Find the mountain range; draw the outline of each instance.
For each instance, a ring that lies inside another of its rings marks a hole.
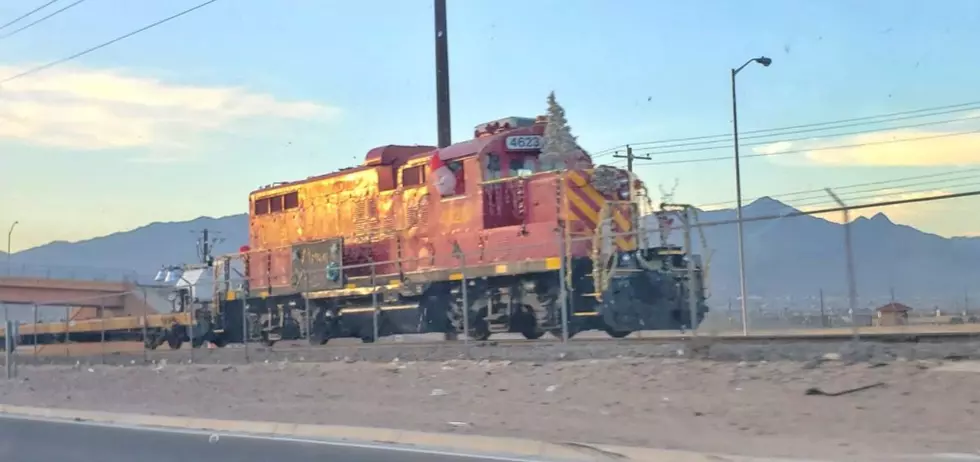
[[[217,238],[214,255],[234,252],[248,241],[247,214],[217,218],[203,217],[183,222],[152,223],[136,229],[78,242],[58,241],[15,253],[12,257],[11,272],[15,275],[35,275],[41,277],[75,277],[117,279],[127,276],[149,281],[160,266],[198,261],[195,241],[199,232],[206,228]],[[869,218],[859,218],[851,223],[857,282],[861,300],[888,297],[891,293],[902,299],[934,300],[939,299],[962,300],[964,295],[980,278],[980,238],[962,237],[947,238],[894,223],[883,213]],[[813,299],[820,290],[831,297],[844,297],[847,292],[843,226],[814,216],[799,216],[744,223],[748,294],[755,299],[802,298]],[[736,226],[730,224],[702,227],[710,256],[709,284],[715,300],[739,296]],[[775,199],[761,198],[744,207],[743,216],[747,219],[754,217],[781,216],[798,211]],[[698,212],[698,222],[705,223],[735,220],[734,209]],[[693,237],[695,250],[702,253],[700,236],[696,231]],[[679,242],[681,232],[673,232],[671,242]]]

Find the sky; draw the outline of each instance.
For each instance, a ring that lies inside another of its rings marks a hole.
[[[627,143],[652,160],[637,160],[637,172],[652,189],[673,190],[674,200],[711,208],[732,206],[735,197],[730,69],[762,54],[771,58],[772,66],[749,65],[737,77],[743,198],[771,196],[807,211],[833,204],[822,189],[831,186],[849,204],[969,191],[980,188],[980,91],[980,60],[971,59],[980,40],[980,1],[952,0],[942,2],[825,0],[661,1],[635,0],[449,0],[448,28],[454,141],[469,139],[476,124],[504,117],[544,114],[548,92],[555,92],[581,145],[605,163],[623,164],[609,154]],[[79,240],[158,222],[246,212],[248,192],[261,185],[319,174],[358,164],[369,149],[386,144],[436,144],[432,1],[428,0],[280,0],[221,0],[183,17],[58,66],[0,84],[0,229],[19,221],[12,243],[14,252],[55,240]],[[0,31],[0,81],[38,65],[61,59],[193,6],[201,0],[140,1],[87,0],[48,20],[10,36],[23,22]],[[865,216],[884,211],[892,220],[942,235],[980,235],[979,199],[965,198],[861,211]],[[771,132],[764,130],[973,103],[947,110]],[[0,3],[0,25],[40,5],[43,0],[13,0]],[[664,141],[713,135],[722,137],[674,142]],[[32,19],[70,3],[62,0]]]

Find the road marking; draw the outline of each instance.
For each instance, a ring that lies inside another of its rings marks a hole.
[[[207,438],[215,434],[230,438],[313,444],[340,447],[411,453],[460,458],[488,460],[503,462],[548,462],[546,459],[463,453],[432,448],[399,446],[380,443],[361,443],[341,441],[260,435],[229,432],[220,432],[204,430],[169,428],[96,422],[81,420],[72,420],[34,417],[0,413],[0,419],[23,420],[61,424],[71,424],[95,427],[142,431],[148,431],[177,434],[200,436]]]

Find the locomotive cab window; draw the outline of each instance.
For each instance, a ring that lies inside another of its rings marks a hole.
[[[514,177],[515,176],[530,176],[536,172],[537,162],[534,156],[526,155],[512,155],[509,161],[508,168],[508,176]]]
[[[298,208],[299,204],[298,192],[292,192],[283,196],[284,208],[286,210]]]
[[[424,185],[426,180],[425,165],[419,165],[409,168],[405,168],[402,172],[402,184],[406,187],[414,187]]]
[[[486,158],[483,181],[493,180],[501,178],[502,173],[501,168],[500,156],[497,154],[491,153],[486,155]]]
[[[264,215],[270,213],[270,208],[269,199],[258,199],[254,201],[254,215]]]
[[[274,213],[279,212],[283,210],[283,196],[276,196],[268,199],[270,213]]]
[[[464,164],[462,160],[453,160],[446,163],[446,165],[453,173],[455,177],[455,188],[454,193],[443,197],[452,197],[464,195],[466,191],[466,182]]]

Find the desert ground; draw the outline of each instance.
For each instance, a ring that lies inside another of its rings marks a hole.
[[[249,364],[175,364],[161,360],[154,364],[94,364],[21,366],[18,379],[0,383],[0,402],[7,404],[187,416],[382,427],[657,447],[762,456],[789,456],[858,461],[898,453],[977,453],[980,446],[980,364],[970,361],[892,358],[884,361],[850,361],[832,353],[811,361],[716,361],[678,357],[586,359],[540,361],[476,360],[414,361],[396,357],[384,362],[343,357],[327,362],[262,361]],[[836,396],[812,394],[815,387],[828,394],[868,386],[872,388]]]

